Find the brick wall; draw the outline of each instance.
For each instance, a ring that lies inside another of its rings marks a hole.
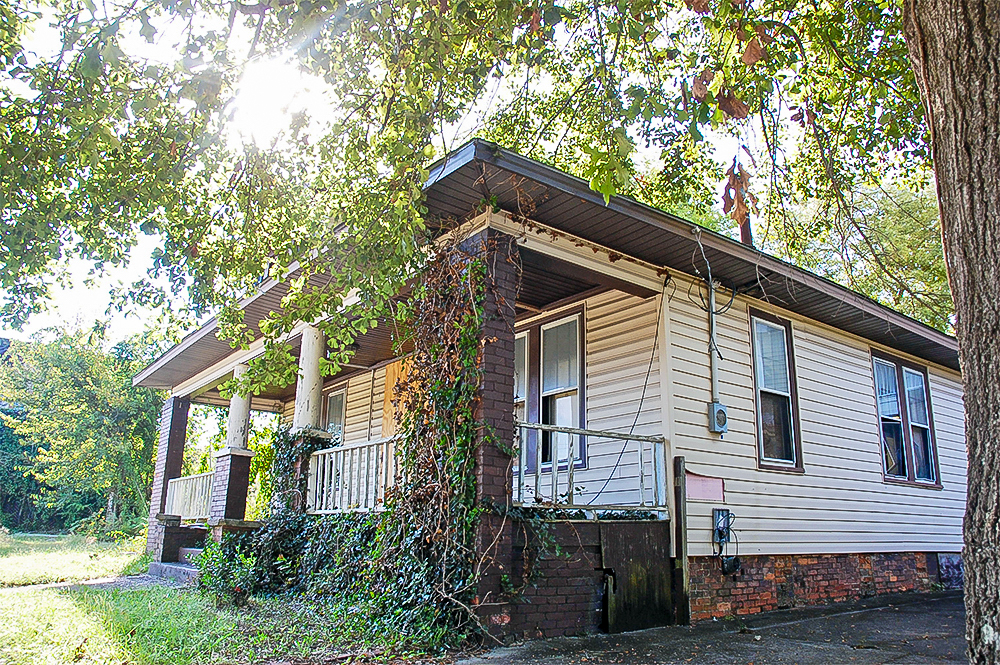
[[[223,519],[242,520],[245,516],[251,457],[248,452],[238,449],[225,449],[216,454],[209,515],[210,519]]]
[[[593,633],[602,628],[605,583],[597,523],[551,523],[551,535],[563,550],[560,555],[545,550],[539,551],[538,543],[532,542],[521,525],[515,525],[513,579],[523,579],[525,560],[533,565],[533,580],[522,592],[509,609],[511,619],[508,628],[508,634],[524,637],[547,637]]]
[[[722,575],[719,559],[711,557],[691,557],[689,561],[690,577],[690,609],[692,622],[718,617],[752,614],[787,607],[828,603],[892,593],[929,590],[932,580],[928,564],[930,556],[936,565],[936,555],[923,553],[882,553],[873,554],[743,556],[741,570],[733,575]]]
[[[511,259],[516,257],[516,249],[510,237],[492,230],[486,230],[465,240],[462,248],[486,258],[489,271],[486,298],[484,305],[485,319],[481,336],[483,346],[481,362],[483,377],[476,417],[488,426],[476,450],[475,465],[477,500],[481,502],[507,505],[510,500],[512,457],[495,442],[511,443],[513,439],[514,310],[517,286],[517,269]],[[477,616],[494,634],[506,634],[509,629],[510,616],[503,598],[503,580],[510,575],[513,543],[511,522],[497,515],[486,515],[480,525],[476,547],[478,556],[484,563],[477,591]]]
[[[166,399],[162,408],[159,426],[160,430],[152,486],[146,551],[151,554],[160,552],[163,542],[163,526],[155,517],[164,511],[166,496],[167,484],[169,480],[180,476],[182,464],[190,402],[185,399],[171,397]]]
[[[177,562],[179,558],[179,548],[198,548],[203,547],[207,533],[205,528],[191,526],[165,525],[162,531],[162,543],[158,560],[162,562]]]

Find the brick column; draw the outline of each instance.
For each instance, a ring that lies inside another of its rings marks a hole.
[[[250,462],[254,452],[241,448],[224,448],[215,453],[215,462],[209,518],[209,524],[222,520],[244,520],[249,482]]]
[[[514,379],[514,306],[518,284],[516,245],[513,238],[490,228],[468,239],[464,246],[471,251],[485,254],[489,271],[485,308],[485,320],[482,332],[483,345],[482,362],[483,375],[477,418],[489,426],[476,452],[475,468],[478,501],[510,506],[512,485],[512,457],[506,450],[513,446],[514,436],[513,409]],[[482,518],[477,546],[478,555],[486,561],[478,588],[477,613],[491,633],[502,634],[510,630],[512,605],[503,598],[501,578],[512,573],[513,559],[513,529],[508,517],[488,513]]]
[[[516,244],[511,236],[489,229],[466,241],[479,246],[486,254],[488,268],[486,301],[484,305],[485,320],[482,332],[483,346],[482,360],[483,380],[477,418],[488,425],[497,442],[509,449],[513,446],[514,436],[513,400],[514,390],[514,339],[515,303],[517,287]],[[477,498],[508,505],[511,499],[512,479],[512,457],[493,442],[486,440],[478,447],[476,463],[477,483]]]
[[[168,480],[181,476],[181,470],[190,402],[186,398],[170,397],[165,400],[161,413],[159,440],[156,457],[150,502],[150,517],[148,525],[147,546],[147,553],[156,553],[161,548],[164,526],[157,518],[165,509]]]

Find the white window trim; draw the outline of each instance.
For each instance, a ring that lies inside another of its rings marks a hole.
[[[906,385],[906,375],[910,374],[919,377],[923,392],[927,423],[915,423],[910,412],[909,395],[905,394],[901,396],[906,405],[908,421],[911,429],[909,433],[909,443],[913,460],[914,482],[932,485],[937,485],[935,458],[935,442],[930,424],[931,416],[931,405],[929,399],[929,386],[925,375],[908,367],[902,367],[904,392]],[[912,427],[918,427],[925,430],[928,444],[930,446],[928,462],[931,474],[931,478],[923,478],[917,477],[916,458],[916,444],[913,440]]]
[[[762,379],[758,361],[758,339],[756,334],[753,334],[753,368],[755,379],[755,401],[757,417],[757,440],[761,462],[771,464],[786,466],[790,468],[798,468],[794,407],[793,398],[791,392],[783,392],[761,387]],[[787,398],[789,406],[789,420],[792,456],[791,460],[779,458],[766,457],[764,450],[763,429],[761,420],[762,414],[760,396],[761,392],[766,392]],[[755,316],[751,316],[751,323],[754,327],[759,323],[775,330],[779,330],[782,334],[786,373],[786,382],[790,390],[792,386],[790,360],[788,356],[788,346],[787,331],[785,327]]]
[[[907,443],[911,437],[905,432],[902,411],[904,407],[908,409],[907,396],[899,394],[899,376],[895,374],[901,369],[897,364],[889,362],[877,357],[873,357],[873,379],[875,387],[876,407],[878,418],[878,434],[883,465],[882,469],[883,473],[887,478],[908,480],[908,471],[905,467],[902,475],[889,473],[885,455],[886,445],[882,424],[883,419],[894,422],[898,422],[900,426],[900,431],[903,438],[904,458],[904,465],[908,463],[906,452]],[[881,408],[881,399],[879,393],[878,374],[874,367],[879,364],[892,368],[894,373],[897,403],[897,408],[899,415],[895,417],[883,415]]]
[[[324,399],[324,414],[325,426],[329,432],[330,422],[330,415],[329,411],[330,405],[330,399],[334,396],[340,394],[343,398],[343,406],[341,422],[341,442],[343,443],[346,433],[347,401],[347,387],[343,386],[332,390],[325,394]]]
[[[528,332],[526,331],[515,334],[515,346],[518,339],[523,339],[525,348],[524,361],[523,367],[519,368],[515,368],[515,372],[519,369],[524,373],[524,389],[525,393],[523,398],[519,400],[515,393],[514,400],[515,406],[520,405],[527,405],[528,394],[529,392],[531,359],[530,356],[530,342]],[[515,392],[516,390],[516,382],[515,384]]]
[[[582,394],[581,388],[584,374],[585,353],[581,351],[583,328],[582,323],[583,313],[578,312],[539,326],[538,338],[539,342],[538,375],[539,403],[539,423],[543,420],[542,414],[543,402],[546,397],[575,393],[579,401]],[[576,385],[572,388],[563,388],[544,391],[545,331],[563,325],[569,322],[575,323],[577,337],[576,341],[577,369]],[[582,442],[579,436],[573,436],[570,441],[577,446],[575,464],[582,466]],[[541,462],[541,472],[551,472],[553,461]],[[582,416],[578,410],[576,427],[581,428],[586,427]],[[526,356],[530,372],[530,343],[526,348]],[[539,456],[541,455],[542,433],[538,436]],[[561,468],[566,466],[566,461],[558,460]],[[582,403],[577,405],[580,410],[586,410]]]

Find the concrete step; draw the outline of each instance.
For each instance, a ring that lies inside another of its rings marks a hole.
[[[194,564],[196,557],[202,553],[203,548],[196,548],[180,547],[178,553],[178,562],[186,564]]]
[[[149,567],[149,575],[171,579],[187,584],[192,583],[196,580],[199,573],[198,569],[193,565],[182,563],[172,563],[152,562]]]

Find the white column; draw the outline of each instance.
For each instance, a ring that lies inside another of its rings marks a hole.
[[[320,428],[322,387],[322,379],[319,363],[325,352],[326,345],[324,333],[314,326],[307,326],[302,332],[297,385],[292,429],[311,428]]]
[[[226,447],[230,448],[247,449],[250,421],[250,397],[237,394],[233,394],[230,400],[227,428]],[[234,368],[233,378],[238,379],[244,375],[248,368],[245,364],[239,364]]]

